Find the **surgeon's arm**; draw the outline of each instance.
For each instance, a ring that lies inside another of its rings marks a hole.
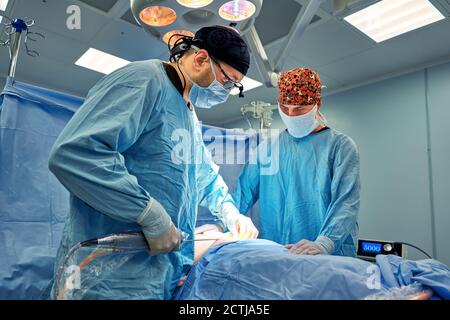
[[[333,167],[333,174],[331,186],[331,201],[327,211],[326,218],[321,230],[320,235],[316,241],[328,250],[324,253],[332,254],[340,249],[343,242],[355,228],[357,224],[357,219],[360,203],[360,160],[356,145],[351,139],[347,138],[340,142],[340,145],[336,152]]]
[[[199,191],[200,201],[200,205],[208,208],[219,220],[219,224],[222,229],[228,228],[237,239],[253,239],[257,237],[258,231],[254,225],[250,218],[244,216],[238,211],[230,194],[229,189],[225,182],[219,173],[219,167],[212,161],[210,153],[202,141],[202,144],[204,158],[199,171],[199,175],[197,183]]]
[[[157,89],[151,87],[148,81],[142,80],[110,85],[98,86],[89,96],[67,125],[55,143],[50,155],[49,168],[66,188],[77,197],[95,209],[115,219],[130,223],[139,223],[149,231],[150,236],[159,237],[167,231],[171,225],[171,219],[156,200],[152,198],[133,175],[128,171],[122,154],[134,144],[143,132],[149,120],[158,94]]]
[[[221,219],[220,213],[218,209],[225,204],[231,205],[237,208],[239,212],[246,213],[258,199],[255,197],[248,196],[249,187],[251,186],[251,194],[258,192],[259,184],[259,169],[257,165],[246,165],[241,172],[236,191],[232,197],[230,196],[228,187],[219,173],[219,168],[212,160],[211,154],[202,140],[201,144],[203,159],[202,164],[203,168],[200,172],[200,175],[198,183],[200,195],[201,205],[208,208],[215,216]],[[241,200],[244,196],[248,201],[245,201],[247,205],[241,206],[237,200]],[[244,188],[240,189],[242,185]],[[253,202],[250,204],[246,202]]]
[[[197,184],[199,195],[200,205],[209,209],[212,214],[218,218],[217,224],[224,230],[226,229],[225,221],[221,209],[225,202],[234,206],[233,200],[229,192],[229,189],[219,172],[219,166],[212,161],[210,152],[202,141],[201,143],[203,159],[198,172]]]
[[[239,177],[237,183],[235,191],[233,195],[237,208],[243,213],[247,214],[253,206],[259,199],[259,193],[260,175],[259,168],[258,164],[247,163],[242,169]]]

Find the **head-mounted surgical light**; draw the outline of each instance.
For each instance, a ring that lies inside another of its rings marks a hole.
[[[165,43],[169,45],[172,46],[173,46],[175,42],[183,36],[194,37],[194,33],[190,31],[186,30],[180,30],[182,29],[178,30],[173,30],[166,33],[162,38]],[[169,44],[169,40],[170,40],[170,44]]]

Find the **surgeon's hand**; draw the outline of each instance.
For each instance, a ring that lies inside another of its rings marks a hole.
[[[314,255],[322,254],[324,253],[322,250],[321,246],[320,246],[314,242],[307,240],[304,239],[295,244],[289,244],[284,247],[289,250],[288,252],[293,254]]]
[[[181,245],[182,236],[180,231],[176,228],[167,212],[161,204],[155,198],[150,198],[146,207],[140,216],[138,218],[136,222],[140,224],[150,250],[149,254],[153,256],[160,254],[179,250]]]
[[[256,239],[259,233],[257,229],[250,218],[242,215],[232,203],[227,202],[221,205],[223,206],[220,209],[221,214],[224,219],[224,222],[226,226],[233,235],[234,240]]]
[[[173,223],[171,223],[167,231],[159,237],[155,238],[146,234],[145,227],[143,230],[148,245],[150,250],[149,255],[153,256],[179,250],[181,245],[181,234],[179,230],[175,227]]]
[[[227,226],[232,234],[234,239],[237,240],[255,239],[258,237],[259,231],[254,225],[250,218],[239,213],[237,214],[233,214],[229,215],[226,219],[227,223]]]

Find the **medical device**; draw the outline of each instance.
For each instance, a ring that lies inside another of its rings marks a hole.
[[[59,300],[64,298],[67,289],[65,285],[63,288],[60,287],[63,274],[66,267],[67,263],[79,249],[89,247],[94,247],[97,249],[78,265],[80,271],[93,261],[95,258],[113,253],[129,253],[146,252],[150,253],[150,249],[143,233],[139,231],[112,234],[105,237],[92,239],[81,242],[71,248],[59,268],[55,282],[55,294],[54,298]],[[218,238],[193,239],[189,239],[189,234],[181,231],[180,247],[185,243],[189,242],[204,241],[216,241]]]
[[[272,105],[272,104],[260,101],[252,101],[249,105],[247,104],[242,107],[241,110],[242,115],[244,116],[249,124],[249,126],[253,129],[251,122],[248,118],[247,113],[252,113],[254,119],[260,119],[260,129],[269,128],[272,124],[272,120],[273,111],[279,107],[276,105]]]
[[[406,246],[412,247],[420,251],[426,256],[431,259],[433,258],[427,253],[423,250],[411,244],[405,242],[401,242],[383,241],[376,240],[358,239],[358,247],[357,254],[358,258],[369,261],[375,261],[377,255],[381,254],[384,255],[396,255],[403,258],[407,258],[407,251]]]
[[[101,248],[105,248],[113,250],[115,252],[138,252],[145,251],[149,252],[150,250],[147,244],[144,234],[141,232],[125,232],[123,233],[118,233],[107,236],[102,238],[98,238],[85,241],[81,243],[81,247],[85,247],[94,246]],[[210,239],[189,239],[189,233],[181,232],[180,246],[187,242],[206,241],[216,241],[218,238]]]
[[[187,32],[196,30],[206,25],[230,25],[237,29],[240,33],[245,34],[254,24],[256,19],[260,13],[263,5],[263,0],[249,0],[245,1],[223,0],[129,0],[131,11],[137,23],[152,37],[165,41],[168,34],[174,31],[180,31]]]
[[[402,244],[389,241],[385,241],[371,240],[360,239],[358,242],[358,249],[357,254],[358,258],[369,261],[375,261],[375,257],[379,254],[387,255],[391,254],[400,256],[401,257],[406,257],[406,249],[404,252]]]
[[[9,48],[10,62],[8,76],[13,78],[15,75],[17,63],[18,58],[20,49],[21,41],[24,37],[24,43],[26,50],[27,54],[32,57],[38,57],[39,53],[35,50],[30,49],[28,42],[36,42],[37,40],[35,36],[45,39],[45,37],[43,34],[36,32],[31,32],[30,29],[36,22],[32,19],[24,19],[26,20],[18,19],[11,19],[4,14],[0,13],[0,15],[9,22],[4,23],[5,29],[4,31],[8,38],[8,39],[4,41],[0,39],[0,45],[5,46]]]

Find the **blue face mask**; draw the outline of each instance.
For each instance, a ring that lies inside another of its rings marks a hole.
[[[226,102],[230,94],[230,90],[226,89],[217,79],[214,67],[213,68],[213,63],[211,60],[211,69],[214,76],[213,82],[207,87],[202,87],[196,84],[189,76],[184,70],[180,64],[180,67],[184,75],[185,75],[192,84],[192,87],[189,94],[189,98],[191,102],[195,107],[208,109],[218,104]]]

